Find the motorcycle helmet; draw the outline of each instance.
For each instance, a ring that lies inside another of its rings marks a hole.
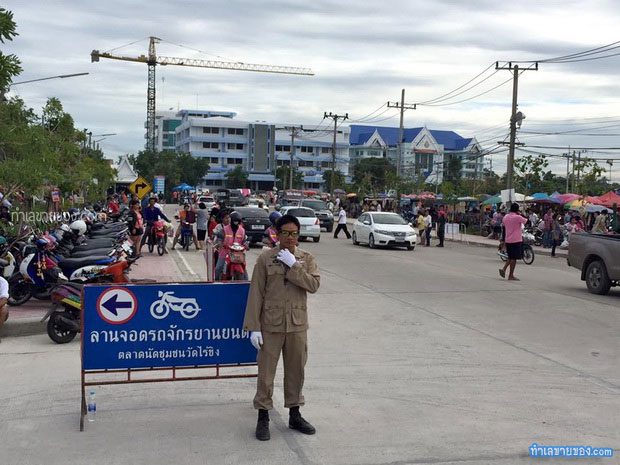
[[[269,215],[269,219],[272,225],[275,226],[277,221],[282,215],[278,212],[273,212]]]
[[[97,204],[95,204],[94,207],[94,211],[98,213],[99,212],[101,211],[101,206]]]
[[[76,208],[70,208],[68,212],[70,216],[71,219],[74,220],[79,218],[79,210]]]
[[[71,222],[70,228],[75,235],[79,236],[84,235],[87,229],[86,223],[82,220],[77,220],[72,223]]]
[[[66,224],[61,224],[59,228],[62,231],[66,233],[70,233],[71,232],[71,228]]]
[[[235,224],[239,224],[242,222],[242,218],[239,212],[233,211],[230,215],[230,217],[231,223]]]

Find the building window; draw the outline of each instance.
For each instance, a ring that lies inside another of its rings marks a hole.
[[[291,148],[291,146],[289,145],[276,145],[275,147],[275,151],[278,152],[290,152]]]
[[[326,154],[324,153],[329,153],[331,152],[331,148],[329,147],[322,147],[321,149],[321,153]]]
[[[244,131],[242,128],[228,128],[227,131],[228,135],[243,135]]]
[[[214,157],[207,158],[210,164],[219,164],[219,158],[215,157]]]
[[[319,165],[323,168],[327,168],[330,167],[331,163],[331,162],[324,161]]]
[[[308,161],[300,160],[299,163],[299,167],[312,167],[314,166],[312,161]]]
[[[230,150],[242,150],[244,149],[244,145],[239,143],[228,143],[227,145],[227,149]]]
[[[314,153],[314,147],[301,146],[300,149],[302,153]]]
[[[208,134],[219,134],[219,128],[211,127],[203,127],[203,133]]]
[[[215,142],[203,142],[202,144],[203,148],[210,149],[219,149],[219,143]]]

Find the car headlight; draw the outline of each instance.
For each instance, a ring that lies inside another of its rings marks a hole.
[[[329,219],[333,219],[333,215],[330,211],[329,213],[328,211],[327,216]]]
[[[378,229],[374,231],[378,234],[389,235],[393,235],[390,231],[382,230],[378,230]]]

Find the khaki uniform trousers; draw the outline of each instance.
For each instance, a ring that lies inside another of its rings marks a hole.
[[[268,332],[262,331],[263,345],[257,355],[258,369],[257,391],[253,403],[255,408],[269,410],[273,408],[272,398],[275,374],[281,351],[283,356],[284,370],[284,396],[286,408],[305,405],[304,398],[302,392],[304,381],[304,369],[307,359],[307,331],[293,332]]]

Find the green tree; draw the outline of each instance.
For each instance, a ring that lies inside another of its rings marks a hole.
[[[359,189],[363,183],[369,183],[371,192],[366,193],[372,195],[384,191],[387,185],[387,180],[389,176],[395,174],[396,170],[395,166],[387,159],[383,158],[366,158],[358,161],[355,165],[353,171],[353,182]]]
[[[336,170],[334,173],[334,189],[341,189],[346,190],[347,186],[345,180],[345,176],[340,171]],[[331,169],[323,171],[322,177],[324,181],[324,185],[327,190],[331,189],[331,182],[332,170]]]
[[[290,170],[289,166],[284,165],[277,168],[275,173],[276,179],[276,185],[278,189],[283,190],[289,189],[290,185]],[[294,168],[293,169],[293,189],[301,189],[303,186],[303,173]]]
[[[248,179],[248,173],[240,166],[238,166],[233,169],[228,171],[225,175],[226,181],[226,186],[229,188],[246,188]]]
[[[541,190],[543,178],[545,174],[545,170],[548,166],[548,158],[544,155],[528,155],[514,159],[514,183],[515,189],[527,195],[532,192],[536,192]]]
[[[178,165],[180,173],[181,182],[185,182],[195,187],[204,177],[208,172],[210,167],[208,161],[202,157],[195,157],[188,153],[184,152],[177,152],[176,161]]]
[[[445,173],[444,177],[445,181],[451,182],[453,185],[457,186],[460,182],[461,178],[462,164],[460,157],[454,156],[449,159]]]
[[[7,55],[0,51],[0,102],[5,101],[4,93],[14,77],[20,74],[22,70],[21,63],[18,57],[13,54]],[[1,7],[0,8],[0,43],[4,44],[8,41],[12,41],[14,37],[18,35],[16,31],[16,24],[13,19],[13,13]]]
[[[607,171],[594,160],[589,158],[582,158],[581,161],[575,164],[575,171],[580,174],[579,180],[576,184],[577,192],[586,195],[602,195],[607,183],[605,179],[601,179],[602,175]]]

